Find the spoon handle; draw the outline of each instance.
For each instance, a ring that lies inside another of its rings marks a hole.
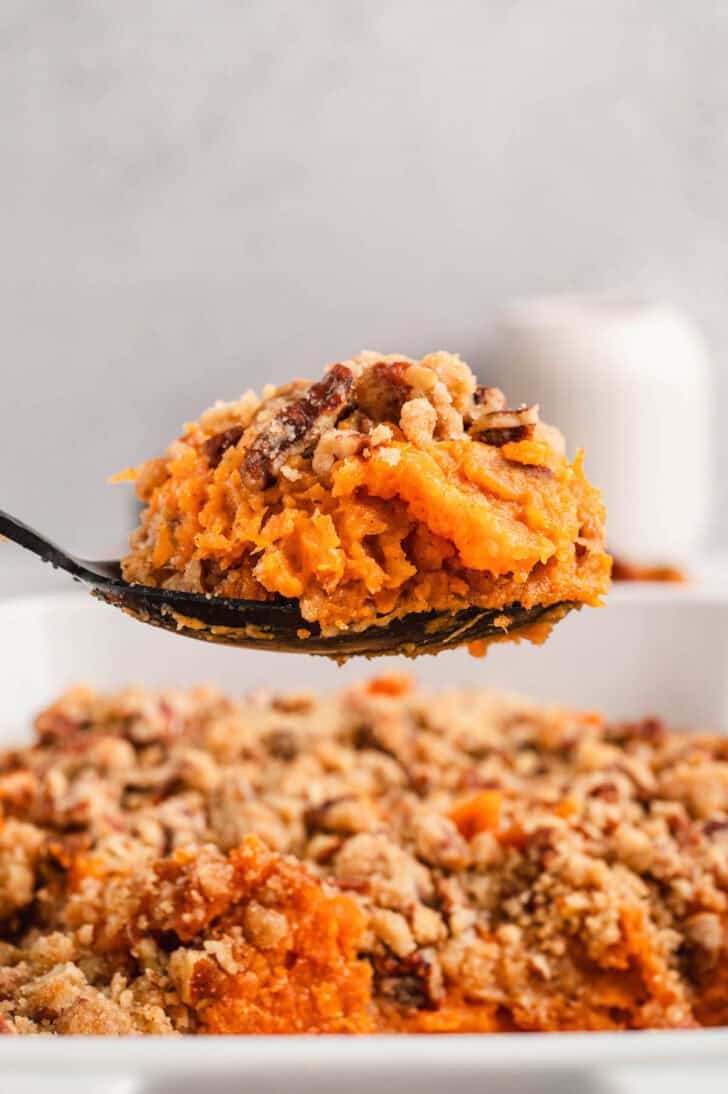
[[[80,576],[83,569],[79,561],[65,552],[50,541],[21,521],[0,509],[0,535],[33,553],[56,568],[60,568],[73,576]]]

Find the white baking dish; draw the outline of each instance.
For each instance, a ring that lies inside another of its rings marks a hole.
[[[334,688],[366,673],[411,670],[426,688],[488,685],[524,692],[544,701],[603,708],[615,717],[659,714],[670,722],[728,729],[728,587],[705,584],[686,588],[638,586],[615,589],[604,611],[584,611],[563,621],[545,646],[498,646],[482,661],[461,651],[409,663],[395,659],[367,664],[359,662],[340,667],[323,660],[212,647],[152,630],[76,592],[41,597],[0,599],[0,736],[5,743],[25,737],[32,713],[72,682],[83,681],[104,689],[134,682],[150,685],[212,682],[236,694],[254,688]],[[184,1040],[93,1040],[7,1037],[0,1040],[0,1091],[99,1092],[156,1092],[228,1094],[237,1090],[315,1092],[393,1090],[404,1092],[476,1091],[560,1092],[615,1089],[669,1093],[683,1089],[688,1077],[697,1090],[724,1091],[728,1066],[728,1030],[672,1033],[508,1035],[393,1038],[204,1038]]]
[[[603,709],[615,718],[657,713],[670,722],[728,728],[728,580],[690,586],[630,585],[615,587],[605,608],[576,611],[559,624],[541,648],[526,642],[496,645],[484,659],[475,659],[463,650],[413,660],[384,658],[369,662],[357,659],[340,667],[326,659],[240,650],[177,637],[141,624],[75,590],[30,598],[0,598],[0,734],[22,731],[35,711],[70,683],[83,681],[103,689],[136,682],[150,686],[210,682],[236,694],[258,687],[282,689],[337,688],[364,675],[393,671],[413,673],[424,687],[486,686],[525,693],[543,701]]]

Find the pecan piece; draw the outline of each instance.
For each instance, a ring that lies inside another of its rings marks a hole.
[[[69,715],[52,707],[40,713],[36,720],[35,729],[41,745],[49,745],[74,742],[78,742],[79,749],[83,747],[79,739],[90,726],[82,715],[77,716]]]
[[[352,395],[353,377],[350,369],[338,363],[331,367],[322,380],[309,386],[302,396],[289,402],[259,431],[247,451],[242,470],[243,475],[261,490],[274,481],[282,465],[290,456],[301,452],[320,438],[324,432],[335,424],[347,408],[353,405]]]
[[[315,702],[314,694],[309,693],[293,693],[286,695],[277,695],[272,697],[271,702],[271,707],[278,712],[288,714],[302,714],[310,712],[314,708]]]
[[[618,803],[620,797],[617,785],[613,782],[605,780],[591,787],[588,792],[588,796],[600,799],[610,804]]]
[[[404,377],[411,365],[407,362],[379,362],[365,369],[356,385],[356,402],[361,411],[375,422],[384,421],[398,423],[403,405],[410,395],[412,389]]]
[[[287,729],[276,729],[267,734],[263,740],[270,754],[275,758],[289,763],[298,757],[299,751],[299,742],[295,734]]]
[[[526,439],[529,435],[528,427],[522,425],[510,428],[496,428],[484,430],[479,436],[481,440],[485,443],[496,447],[500,447],[508,443],[520,441]]]
[[[370,448],[370,435],[357,431],[333,428],[326,431],[319,441],[314,452],[312,463],[312,469],[320,481],[327,481],[335,462],[357,454],[363,454]]]
[[[607,726],[605,730],[605,738],[609,741],[623,747],[639,742],[646,742],[651,745],[659,745],[667,739],[667,730],[663,720],[654,716],[648,716],[638,721],[630,722],[623,722]]]
[[[374,959],[375,984],[377,993],[392,1000],[401,1007],[409,1009],[424,1010],[435,1010],[443,994],[442,974],[440,968],[428,954],[421,951],[400,959],[392,954],[377,955]]]
[[[209,465],[213,469],[218,466],[227,450],[237,444],[244,432],[244,427],[239,425],[231,427],[215,435],[203,443],[202,448]]]
[[[331,827],[331,823],[334,807],[343,803],[353,800],[352,795],[340,795],[310,806],[305,809],[303,815],[304,824],[308,832],[319,831],[336,831],[336,826]]]
[[[557,831],[554,827],[547,825],[540,825],[526,835],[526,846],[532,857],[544,867],[552,860],[556,852]]]
[[[523,406],[513,410],[487,410],[474,416],[470,429],[471,434],[484,443],[499,447],[509,442],[522,440],[532,436],[534,428],[539,420],[538,405]]]

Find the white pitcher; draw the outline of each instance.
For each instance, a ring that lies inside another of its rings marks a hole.
[[[712,490],[711,407],[712,376],[708,354],[701,333],[679,312],[661,305],[596,296],[561,296],[516,301],[506,307],[496,329],[491,366],[485,381],[503,387],[511,401],[540,402],[542,419],[558,426],[566,436],[570,449],[585,448],[587,474],[603,491],[608,507],[608,542],[613,552],[641,562],[686,561],[702,547],[709,522]]]

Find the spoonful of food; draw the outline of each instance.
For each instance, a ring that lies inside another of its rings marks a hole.
[[[488,642],[523,636],[542,642],[551,626],[573,608],[598,604],[608,587],[611,562],[604,549],[604,510],[599,492],[584,478],[580,460],[568,462],[559,432],[539,421],[537,406],[509,409],[500,390],[478,385],[468,366],[453,354],[435,353],[419,361],[370,353],[329,367],[320,382],[298,381],[207,410],[160,456],[116,478],[133,481],[144,507],[127,556],[118,562],[88,562],[72,557],[10,515],[0,512],[0,533],[91,587],[93,595],[141,620],[185,636],[244,647],[325,655],[341,660],[354,655],[434,653],[466,643],[479,652]]]

